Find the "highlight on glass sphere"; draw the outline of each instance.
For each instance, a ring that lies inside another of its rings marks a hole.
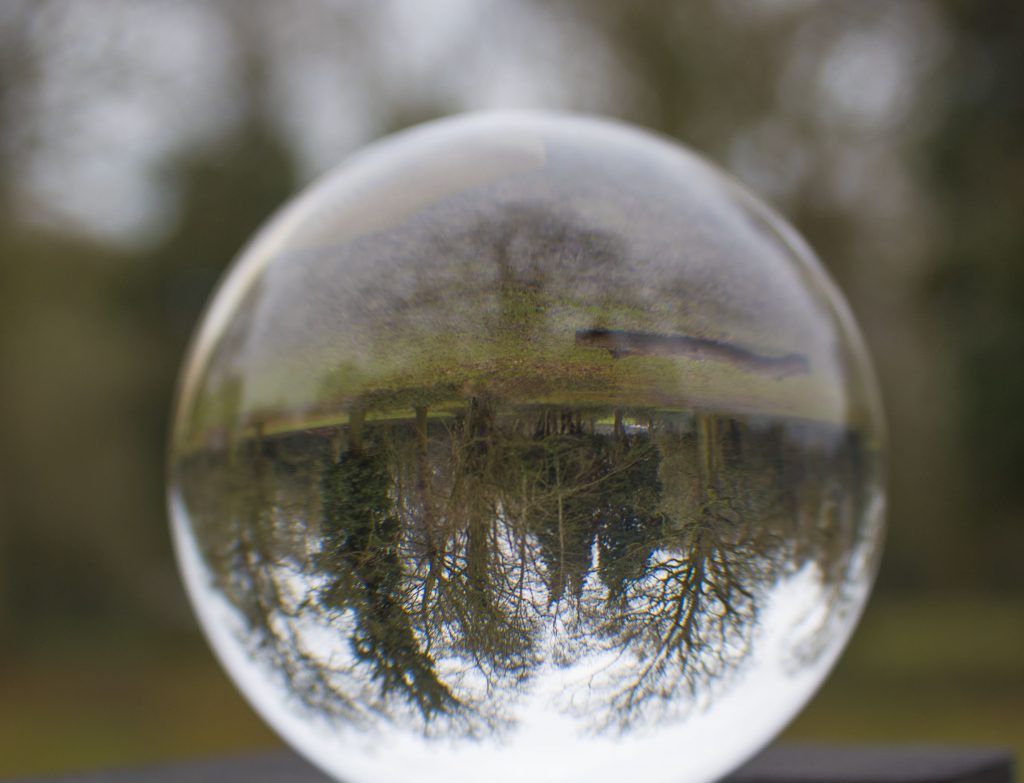
[[[432,122],[371,145],[285,206],[240,254],[209,307],[183,370],[172,439],[169,496],[179,563],[201,624],[228,672],[264,719],[314,763],[346,783],[551,781],[705,783],[737,767],[785,726],[823,680],[855,626],[873,580],[882,539],[884,434],[874,378],[860,337],[840,295],[795,231],[739,185],[673,141],[612,121],[541,113],[491,113]]]

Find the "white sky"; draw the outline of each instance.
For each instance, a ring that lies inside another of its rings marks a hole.
[[[143,241],[159,234],[173,213],[174,195],[159,174],[161,165],[177,152],[218,141],[237,119],[240,83],[232,36],[241,9],[271,62],[271,106],[296,149],[304,179],[311,179],[380,132],[381,110],[396,106],[462,109],[540,107],[613,114],[637,86],[595,30],[552,5],[481,0],[393,0],[371,4],[340,0],[304,0],[300,3],[210,3],[199,0],[80,0],[45,5],[26,33],[40,77],[33,92],[17,94],[16,164],[24,219],[119,241]],[[906,176],[894,147],[900,125],[916,107],[922,82],[943,54],[946,41],[934,6],[914,0],[885,6],[883,12],[856,13],[856,4],[808,4],[800,0],[780,0],[769,5],[733,0],[727,7],[731,15],[753,25],[784,13],[810,12],[794,34],[778,98],[778,111],[737,132],[726,165],[768,198],[783,201],[812,173],[808,151],[829,153],[836,176],[824,186],[839,204],[870,208],[879,192],[902,193],[901,187],[877,188],[877,178]],[[857,182],[847,172],[870,172],[870,180]]]
[[[517,727],[504,739],[487,736],[449,741],[425,738],[415,727],[386,721],[368,734],[344,725],[333,725],[301,706],[281,681],[280,672],[269,671],[245,649],[246,630],[237,611],[212,586],[214,579],[203,563],[180,498],[172,497],[171,505],[175,545],[187,587],[208,640],[237,685],[259,714],[296,748],[327,771],[354,783],[383,783],[414,778],[429,783],[462,783],[479,780],[482,773],[493,783],[567,783],[578,780],[609,783],[626,779],[662,783],[706,783],[735,768],[774,737],[807,701],[830,670],[853,629],[870,589],[870,573],[851,588],[844,614],[820,657],[795,670],[790,658],[821,612],[838,612],[838,606],[825,609],[819,573],[812,564],[779,582],[766,597],[754,642],[740,677],[724,692],[682,720],[660,723],[649,731],[632,731],[620,737],[585,732],[585,722],[560,706],[578,670],[546,666],[535,672],[530,689],[514,706]],[[348,649],[345,638],[326,639],[333,665],[347,668],[336,658]]]

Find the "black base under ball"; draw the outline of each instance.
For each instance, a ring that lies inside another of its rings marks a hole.
[[[1014,783],[1013,759],[1007,751],[985,749],[914,747],[782,745],[770,748],[726,779],[725,783]],[[235,758],[177,764],[157,767],[26,780],[20,783],[334,783],[295,754],[286,751]]]

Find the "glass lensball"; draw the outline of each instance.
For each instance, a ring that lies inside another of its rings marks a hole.
[[[313,186],[274,217],[237,259],[209,307],[182,373],[172,444],[170,502],[180,565],[203,629],[239,688],[273,728],[316,764],[348,783],[554,781],[703,783],[728,772],[771,739],[813,693],[843,648],[870,590],[883,537],[882,421],[874,379],[860,336],[838,292],[795,231],[735,182],[673,142],[621,124],[560,114],[480,114],[431,123],[374,144]]]

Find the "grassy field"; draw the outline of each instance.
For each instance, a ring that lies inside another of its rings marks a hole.
[[[880,602],[870,607],[846,654],[824,688],[787,731],[784,738],[794,740],[892,743],[967,744],[1008,747],[1020,759],[1024,759],[1024,602],[951,596],[923,601]]]
[[[153,763],[275,747],[279,743],[241,700],[197,637],[161,641],[101,636],[89,640],[55,639],[0,663],[0,777]],[[1024,603],[979,598],[950,597],[873,603],[850,648],[821,692],[786,732],[783,739],[805,741],[980,745],[1008,747],[1024,760]]]
[[[283,355],[272,346],[258,345],[240,373],[212,374],[183,397],[187,416],[179,436],[179,448],[196,449],[225,426],[268,434],[346,423],[349,409],[357,404],[376,416],[425,406],[435,410],[464,405],[471,396],[486,395],[515,404],[662,408],[806,418],[858,426],[869,416],[857,391],[846,387],[832,357],[810,356],[804,370],[782,375],[725,358],[729,350],[700,359],[681,355],[612,355],[608,349],[577,342],[576,334],[597,324],[603,329],[619,329],[649,335],[717,338],[719,345],[770,360],[799,350],[807,334],[774,334],[732,321],[715,325],[721,333],[706,334],[709,325],[687,314],[687,307],[649,309],[610,299],[600,304],[549,290],[513,289],[499,293],[478,283],[460,291],[449,291],[442,308],[436,295],[425,294],[402,306],[392,303],[386,319],[371,324],[359,322],[311,348],[307,344]],[[285,333],[289,331],[289,319],[282,315]]]

